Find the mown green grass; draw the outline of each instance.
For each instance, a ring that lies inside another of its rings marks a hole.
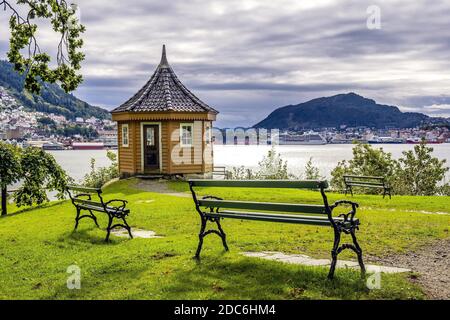
[[[421,289],[408,280],[408,274],[383,275],[381,290],[368,290],[358,271],[338,270],[334,281],[326,280],[327,268],[303,267],[241,256],[242,251],[278,251],[307,254],[318,258],[329,256],[333,235],[329,228],[231,220],[222,222],[232,251],[224,253],[219,238],[213,235],[206,238],[201,262],[192,259],[196,248],[199,220],[191,199],[140,191],[134,187],[135,180],[126,180],[107,187],[105,193],[108,199],[121,198],[128,200],[131,214],[128,220],[133,227],[154,231],[165,237],[157,239],[126,239],[114,237],[109,245],[104,242],[105,230],[96,228],[91,220],[82,220],[78,232],[73,232],[75,210],[69,202],[53,203],[44,207],[31,210],[9,209],[16,212],[5,218],[0,218],[0,298],[5,299],[420,299],[424,297]],[[358,214],[362,224],[359,236],[365,254],[378,255],[411,250],[440,238],[448,238],[449,216],[408,212],[407,200],[396,200],[396,212],[386,209],[388,200],[367,196],[368,210],[364,205]],[[201,194],[213,194],[226,198],[297,202],[305,200],[320,203],[320,197],[316,192],[284,190],[246,190],[202,189]],[[81,268],[81,290],[69,290],[66,285],[67,267],[75,264]],[[440,201],[430,201],[426,211],[442,211]],[[179,191],[186,191],[186,185],[177,183],[170,186]],[[99,214],[100,225],[105,228],[106,216]],[[331,199],[343,198],[341,195],[330,195]],[[364,203],[358,196],[354,200]]]

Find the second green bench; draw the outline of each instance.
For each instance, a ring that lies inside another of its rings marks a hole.
[[[343,175],[344,183],[346,188],[345,192],[346,196],[349,191],[353,197],[353,187],[368,188],[374,188],[383,189],[383,199],[387,194],[391,200],[392,197],[391,192],[391,188],[390,186],[384,177],[369,176],[365,176]]]
[[[189,180],[190,188],[197,211],[200,215],[201,223],[198,246],[195,257],[199,259],[202,248],[204,237],[210,234],[215,234],[221,237],[224,248],[228,251],[228,246],[226,240],[226,235],[221,225],[221,219],[231,219],[250,220],[270,222],[314,225],[328,227],[334,231],[334,243],[331,253],[332,260],[328,278],[333,279],[338,255],[345,249],[352,249],[357,255],[362,274],[365,274],[365,267],[363,262],[362,251],[356,237],[356,231],[359,227],[360,221],[354,217],[359,204],[348,201],[339,201],[329,206],[325,190],[328,186],[328,181],[300,181],[270,180]],[[320,205],[304,204],[259,202],[226,200],[213,196],[198,197],[195,187],[245,188],[270,188],[313,189],[320,191],[323,203]],[[340,205],[350,205],[351,209],[348,213],[333,217],[333,210]],[[350,235],[353,243],[340,245],[342,233]],[[208,223],[216,224],[217,229],[206,230]]]
[[[126,218],[129,214],[130,210],[126,208],[127,201],[123,200],[116,200],[104,201],[102,194],[102,190],[99,188],[89,188],[81,186],[70,185],[66,189],[72,202],[76,209],[75,230],[77,229],[80,220],[87,218],[92,219],[98,228],[97,218],[94,214],[94,212],[102,212],[107,214],[108,218],[108,225],[106,229],[107,233],[105,241],[109,241],[110,234],[112,230],[118,227],[124,228],[129,234],[130,238],[133,238],[131,231],[131,227],[127,224]],[[82,211],[87,213],[82,215]],[[119,222],[114,223],[117,219]],[[121,205],[114,205],[119,203]],[[93,199],[94,196],[97,199]]]

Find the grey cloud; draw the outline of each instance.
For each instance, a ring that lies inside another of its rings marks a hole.
[[[363,88],[368,89],[372,86],[362,84],[340,83],[331,83],[309,84],[301,85],[287,84],[265,83],[262,82],[258,83],[250,83],[231,83],[209,84],[201,84],[193,85],[193,87],[198,89],[205,90],[236,90],[240,91],[253,90],[276,91],[294,91],[319,92],[337,90],[347,90],[350,88],[356,89],[357,88]],[[373,89],[382,89],[377,86]]]
[[[100,88],[108,88],[116,90],[118,88],[123,88],[127,89],[135,87],[140,85],[139,82],[130,78],[120,78],[100,77],[85,77],[83,83],[83,87]],[[142,84],[141,86],[143,86],[143,82]]]
[[[374,3],[381,7],[382,30],[370,30],[366,29],[367,7],[374,4],[372,0],[301,1],[293,0],[261,0],[257,1],[237,0],[217,1],[195,0],[191,1],[135,0],[125,2],[117,0],[76,0],[81,9],[81,20],[86,26],[85,43],[86,60],[83,64],[84,83],[75,93],[89,102],[111,108],[121,104],[143,86],[152,74],[160,59],[161,44],[167,44],[169,61],[180,79],[201,98],[222,112],[217,125],[247,125],[256,123],[277,107],[290,104],[296,104],[316,97],[354,91],[383,103],[399,105],[403,109],[435,114],[442,111],[441,107],[428,108],[439,104],[444,110],[449,103],[448,98],[450,59],[450,2],[443,0],[435,0],[431,6],[427,1],[379,0]],[[0,57],[6,52],[4,34],[0,29]],[[5,21],[0,11],[0,23]]]
[[[414,96],[410,97],[407,99],[408,105],[412,106],[410,107],[420,108],[424,106],[437,105],[450,105],[450,95],[441,95],[437,96]]]

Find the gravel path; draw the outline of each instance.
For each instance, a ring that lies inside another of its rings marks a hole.
[[[145,191],[165,194],[180,197],[187,198],[191,198],[191,195],[187,193],[177,192],[170,189],[166,180],[145,180],[141,179],[137,182],[136,187],[139,189]]]
[[[438,241],[431,245],[422,248],[416,252],[411,252],[404,254],[391,256],[380,258],[371,256],[367,256],[368,261],[390,266],[401,267],[410,269],[419,274],[419,277],[412,277],[411,280],[420,284],[424,289],[430,299],[446,300],[450,299],[450,239],[447,239]]]

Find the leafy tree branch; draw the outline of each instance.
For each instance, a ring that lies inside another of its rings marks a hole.
[[[80,50],[84,44],[81,35],[85,30],[85,26],[81,25],[76,16],[76,5],[70,5],[64,0],[16,0],[14,5],[12,1],[0,0],[0,8],[10,13],[9,25],[11,32],[9,45],[8,60],[14,65],[14,69],[25,76],[25,88],[33,93],[39,93],[41,86],[40,80],[51,83],[58,83],[67,92],[75,90],[82,81],[82,77],[78,72],[81,68],[81,64],[85,56]],[[54,32],[60,34],[60,39],[57,48],[57,66],[53,68],[49,66],[51,61],[50,55],[41,49],[36,38],[38,27],[35,19],[45,19],[50,21]],[[26,14],[22,14],[18,7],[25,7]],[[28,51],[25,55],[22,51]]]

